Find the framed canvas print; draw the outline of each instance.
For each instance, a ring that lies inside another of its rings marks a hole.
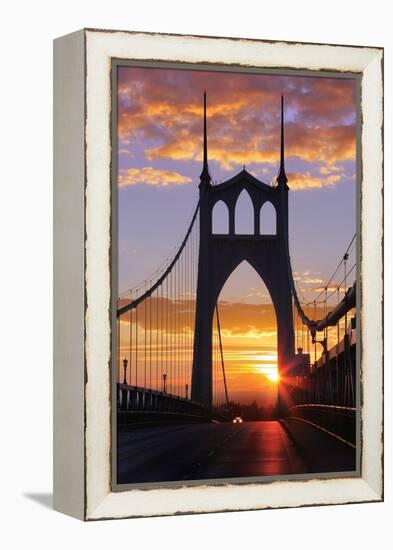
[[[85,520],[378,501],[383,498],[383,337],[382,333],[383,143],[383,49],[377,48],[93,30],[84,30],[56,39],[54,48],[55,258],[54,508]]]

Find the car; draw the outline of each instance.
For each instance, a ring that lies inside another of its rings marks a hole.
[[[235,418],[234,416],[233,423],[242,423],[243,421],[242,417],[240,416],[236,416]]]

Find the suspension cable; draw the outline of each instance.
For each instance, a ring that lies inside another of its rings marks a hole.
[[[199,200],[195,209],[193,217],[183,240],[175,255],[164,272],[149,289],[132,302],[122,307],[117,310],[117,316],[121,315],[130,309],[136,308],[138,304],[144,300],[153,293],[155,289],[159,287],[166,278],[171,272],[178,260],[183,251],[193,227],[199,211]]]

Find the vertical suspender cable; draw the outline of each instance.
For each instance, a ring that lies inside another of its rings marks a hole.
[[[344,296],[346,295],[347,289],[347,261],[349,256],[346,252],[343,258],[344,262]],[[345,334],[347,334],[347,311],[345,314]]]
[[[155,296],[156,302],[155,306],[156,314],[156,325],[154,345],[155,367],[155,388],[158,392],[160,388],[159,379],[159,290],[157,287],[156,292],[156,298]]]
[[[139,386],[138,385],[138,307],[136,307],[135,310],[135,387]]]
[[[182,305],[183,316],[182,331],[182,338],[183,342],[182,357],[182,361],[183,367],[182,372],[184,373],[186,369],[186,308],[185,304],[186,298],[186,258],[183,250],[182,266],[183,276],[183,282]]]
[[[143,304],[144,306],[144,386],[146,389],[147,385],[147,300],[144,300]]]
[[[164,355],[163,351],[164,335],[163,337],[164,331],[164,317],[163,298],[163,294],[162,283],[159,288],[160,288],[160,386],[162,391],[163,389],[163,379],[162,381],[163,367]]]
[[[149,388],[152,389],[152,298],[150,295],[149,300]]]
[[[316,350],[316,334],[314,337],[314,363],[316,364],[317,359],[316,358],[317,353]],[[312,320],[316,320],[316,300],[314,300],[314,319]]]
[[[172,287],[172,270],[169,276],[169,294],[170,298],[169,315],[169,368],[171,373],[169,377],[173,378],[173,373],[177,371],[173,367],[173,354],[172,356],[173,349],[172,345],[173,335],[173,329],[172,325],[173,317],[173,310]],[[176,394],[176,390],[172,392]]]
[[[121,380],[120,355],[120,342],[121,338],[120,331],[120,315],[117,319],[117,379],[119,384]]]
[[[169,365],[170,341],[170,332],[169,328],[170,320],[170,315],[171,311],[169,299],[170,283],[170,274],[166,282],[166,287],[163,283],[163,291],[165,295],[163,303],[165,308],[164,313],[164,336],[163,351],[164,355],[163,372],[166,376],[166,382],[165,386],[166,390],[166,393],[170,393]]]
[[[132,372],[132,323],[133,319],[132,318],[132,308],[130,311],[130,315],[129,324],[130,322],[129,329],[129,382],[131,386],[132,384],[132,378],[131,380]],[[130,299],[132,302],[132,290],[130,293]]]
[[[176,297],[175,320],[175,330],[174,337],[175,335],[175,340],[176,360],[174,364],[175,372],[174,376],[176,381],[176,385],[178,385],[179,368],[180,364],[179,357],[179,353],[180,349],[179,344],[180,329],[179,324],[179,317],[180,297],[179,292],[181,269],[181,256],[177,265],[177,272],[176,293]]]

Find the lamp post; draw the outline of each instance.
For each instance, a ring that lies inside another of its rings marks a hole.
[[[185,399],[188,399],[188,393],[189,385],[187,384],[185,384]]]
[[[123,362],[124,374],[123,384],[127,385],[127,379],[126,375],[127,371],[128,362],[127,358],[124,358]]]
[[[166,385],[167,375],[165,372],[162,376],[163,380],[163,393],[166,393]]]

